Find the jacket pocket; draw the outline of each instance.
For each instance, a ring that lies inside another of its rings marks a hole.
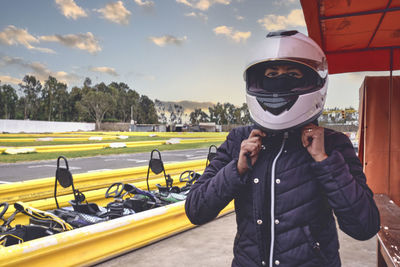
[[[323,262],[321,263],[327,264],[329,263],[328,260],[322,251],[321,252],[320,244],[313,236],[308,225],[302,227],[303,232],[310,247],[314,255],[315,255]]]

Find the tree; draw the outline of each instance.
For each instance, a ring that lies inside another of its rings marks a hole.
[[[82,89],[76,86],[72,88],[70,93],[68,103],[69,101],[68,110],[68,119],[66,120],[73,121],[85,121],[85,119],[82,115],[86,116],[89,114],[81,114],[77,104],[81,101],[82,97]]]
[[[58,80],[50,75],[48,79],[45,83],[42,92],[42,97],[43,114],[47,119],[48,121],[55,120],[61,121],[63,120],[67,120],[68,116],[69,108],[69,95],[67,91],[67,85],[63,83],[56,81]]]
[[[51,76],[49,76],[48,80],[45,82],[44,87],[42,91],[42,99],[44,103],[44,112],[47,116],[48,121],[51,121],[53,110],[54,102],[53,98],[56,90],[57,83],[57,79]]]
[[[78,108],[82,113],[86,113],[90,115],[95,121],[96,126],[94,127],[99,131],[101,123],[104,118],[105,113],[115,105],[115,101],[112,97],[110,93],[107,93],[104,87],[104,83],[100,83],[93,88],[85,90],[88,92],[83,93],[82,98],[77,104]]]
[[[217,124],[222,125],[227,124],[226,108],[223,107],[225,106],[218,102],[217,105],[212,106],[214,107],[209,107],[210,119],[211,122],[215,122]]]
[[[159,100],[155,99],[155,105],[156,111],[158,115],[158,119],[161,123],[165,124],[167,123],[167,119],[165,111],[165,107],[163,103]]]
[[[67,90],[67,86],[65,83],[57,82],[56,91],[55,90],[54,101],[54,118],[59,121],[62,121],[67,120],[68,116],[69,104],[69,94]]]
[[[217,104],[209,108],[210,118],[209,120],[218,124],[236,124],[245,125],[251,123],[250,115],[246,102],[240,107],[236,107],[230,103],[226,103],[222,104],[218,102]],[[193,114],[194,118],[199,114]]]
[[[238,116],[237,112],[238,112],[236,108],[233,104],[229,103],[224,103],[223,106],[223,112],[225,120],[226,121],[225,124],[234,124],[238,123]],[[239,121],[240,119],[240,114],[239,116]]]
[[[39,94],[41,93],[42,86],[39,80],[36,79],[35,76],[26,75],[23,79],[23,83],[19,84],[21,92],[24,94],[24,119],[37,119],[38,117],[39,110],[40,106]]]
[[[140,98],[139,103],[139,110],[138,123],[147,124],[154,124],[158,123],[158,119],[156,111],[154,102],[147,97],[146,95],[142,95]]]
[[[182,106],[175,104],[174,103],[174,107],[176,116],[176,123],[181,124],[182,122],[182,117],[184,110]]]
[[[112,117],[121,121],[126,122],[130,120],[135,120],[137,116],[138,105],[140,96],[135,90],[130,89],[128,85],[124,83],[120,83],[112,82],[108,87],[112,89],[111,92],[116,101],[116,105],[114,109],[110,112]]]
[[[241,120],[240,124],[246,125],[251,123],[251,119],[250,114],[247,103],[243,103],[241,108],[240,109],[240,116]]]
[[[136,120],[138,120],[140,105],[139,107],[140,99],[140,95],[136,91],[131,89],[127,93],[127,99],[126,108],[129,108],[130,110],[130,117],[129,115],[130,120],[138,121]]]
[[[0,86],[0,117],[6,119],[15,118],[16,112],[16,107],[18,99],[18,97],[16,93],[16,90],[10,85],[7,84]]]
[[[193,124],[199,124],[201,122],[208,122],[209,120],[209,116],[203,111],[199,108],[190,113],[190,122]]]

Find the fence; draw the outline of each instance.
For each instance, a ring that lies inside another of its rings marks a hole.
[[[0,132],[7,133],[23,133],[21,132],[30,133],[57,132],[85,131],[95,131],[95,123],[68,122],[41,121],[27,120],[8,120],[0,119]]]

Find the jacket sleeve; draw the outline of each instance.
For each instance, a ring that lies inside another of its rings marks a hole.
[[[366,183],[366,178],[363,172],[361,164],[348,137],[343,134],[335,134],[331,150],[327,159],[320,162],[313,162],[311,166],[328,198],[328,202],[333,209],[337,218],[340,229],[347,234],[352,237],[359,240],[366,240],[374,236],[380,230],[380,219],[379,212],[373,199],[373,194]]]
[[[231,202],[242,186],[245,182],[246,178],[246,173],[242,178],[239,174],[237,168],[237,156],[238,154],[237,147],[240,147],[240,139],[236,138],[234,129],[227,137],[226,141],[218,148],[216,156],[205,170],[203,174],[192,186],[186,200],[185,207],[186,215],[192,223],[198,225],[206,223],[214,219],[225,206]]]

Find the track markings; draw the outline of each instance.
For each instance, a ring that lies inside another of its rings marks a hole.
[[[98,169],[94,170],[90,170],[86,172],[88,173],[96,172],[109,171],[113,169],[111,169]]]
[[[34,168],[52,168],[56,169],[57,167],[57,165],[45,164],[41,165],[34,165],[28,166],[29,169]],[[82,168],[79,167],[69,167],[69,170],[78,170]]]
[[[206,158],[202,155],[203,156],[194,156],[186,158],[189,160],[200,159],[204,159]]]
[[[139,163],[148,162],[148,160],[144,160],[130,159],[124,159],[127,161],[136,162],[134,163]]]

